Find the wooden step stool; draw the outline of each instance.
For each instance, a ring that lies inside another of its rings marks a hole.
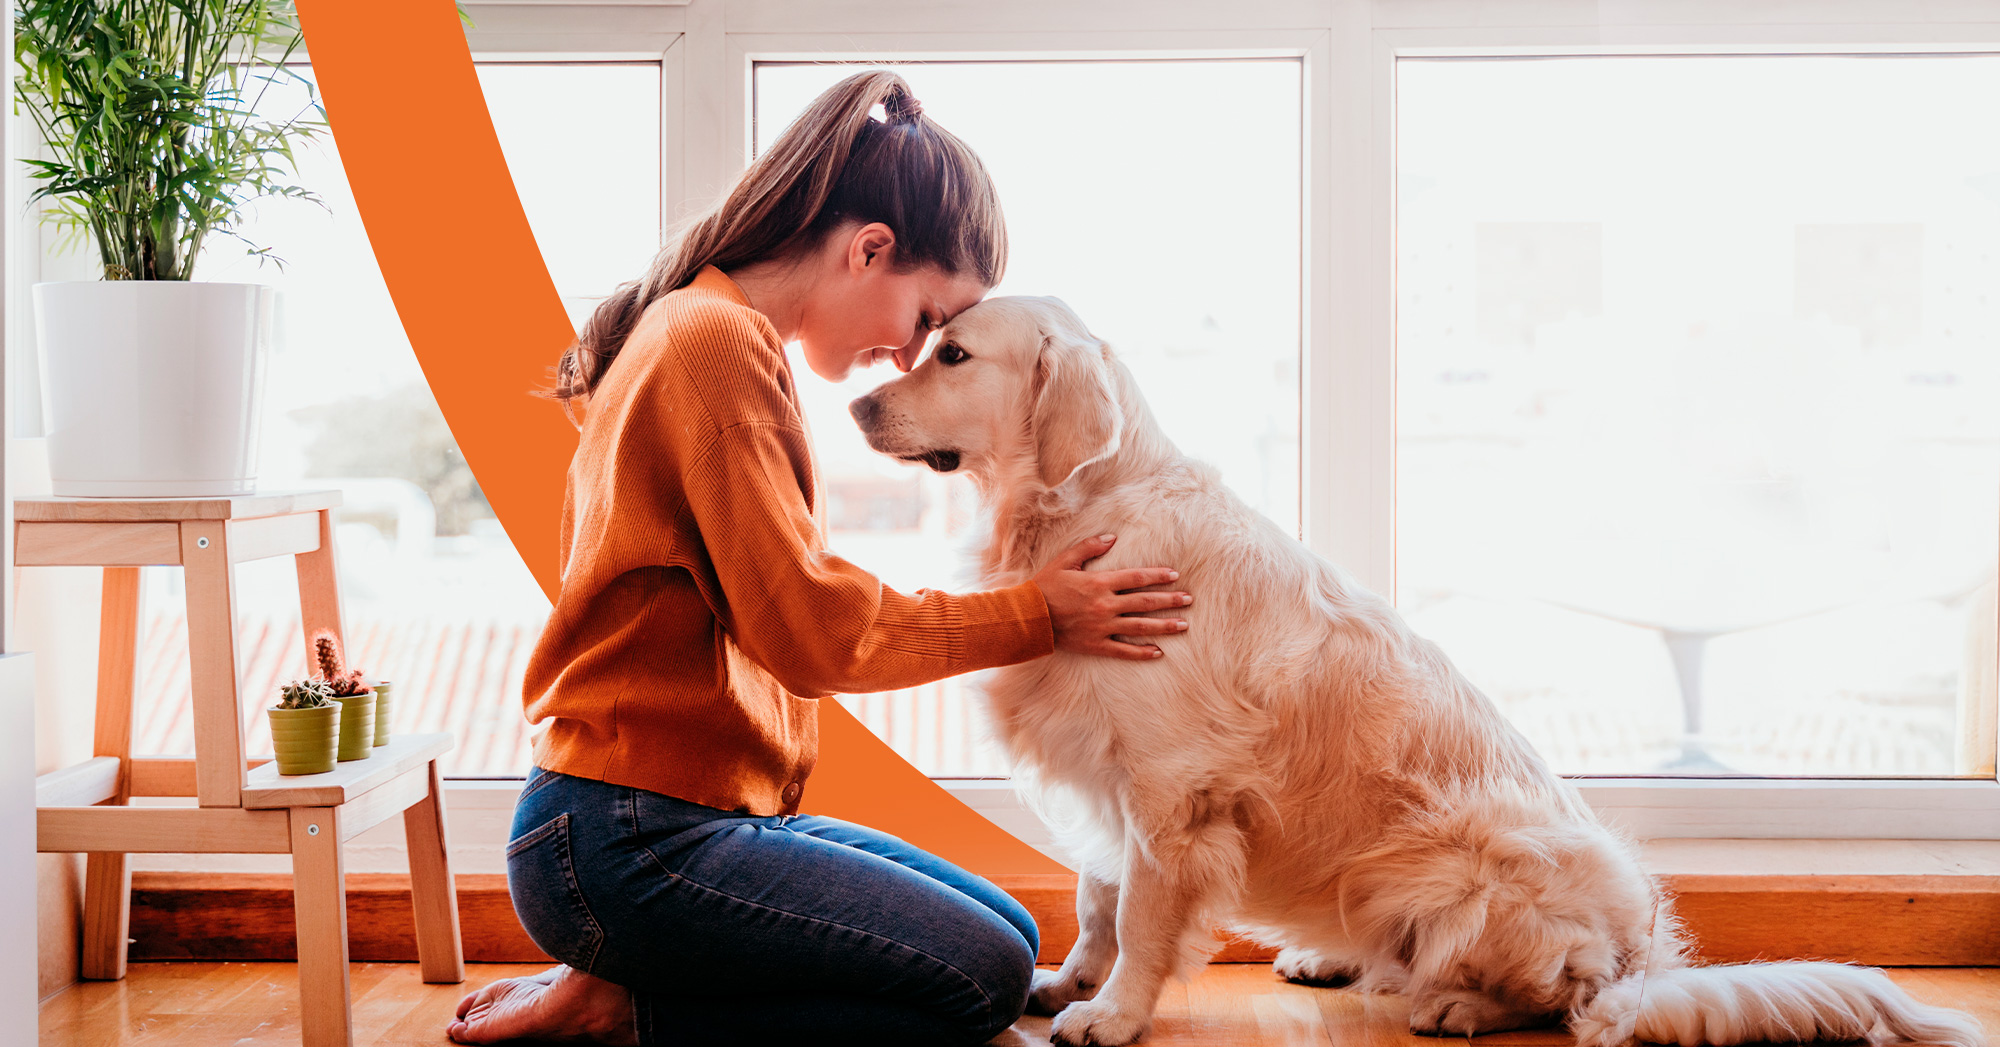
[[[452,747],[451,734],[399,735],[367,759],[345,762],[325,774],[280,777],[270,762],[251,767],[244,756],[244,707],[238,692],[233,564],[277,555],[295,556],[305,640],[320,628],[342,633],[330,512],[340,501],[337,490],[187,499],[26,498],[15,501],[17,566],[83,565],[104,567],[94,758],[37,779],[39,852],[87,852],[81,976],[117,980],[125,974],[130,895],[127,853],[290,853],[293,862],[303,1039],[307,1047],[349,1047],[352,1043],[342,843],[400,812],[407,834],[419,959],[425,983],[462,982],[463,962],[454,884],[449,870],[437,758]],[[196,754],[191,758],[133,758],[130,752],[139,624],[139,567],[149,565],[183,566]],[[127,807],[131,796],[197,797],[197,806]],[[259,717],[267,703],[261,695],[248,714]]]

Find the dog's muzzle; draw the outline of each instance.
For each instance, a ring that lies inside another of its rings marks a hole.
[[[850,401],[848,411],[874,450],[890,454],[900,460],[921,463],[940,473],[948,473],[957,470],[962,462],[960,452],[953,450],[933,450],[910,454],[898,454],[878,444],[876,431],[882,420],[882,406],[873,393]]]
[[[851,402],[848,409],[851,416],[864,433],[871,431],[880,414],[880,404],[871,394],[856,399]]]

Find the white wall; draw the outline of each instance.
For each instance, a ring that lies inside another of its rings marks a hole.
[[[29,1044],[37,1037],[37,1001],[41,993],[42,948],[28,945],[42,940],[37,927],[43,892],[20,887],[40,882],[42,863],[35,851],[36,822],[34,783],[38,770],[34,676],[31,656],[0,654],[0,882],[16,887],[0,894],[0,974],[0,1044]],[[10,65],[0,83],[0,161],[10,169],[0,190],[0,282],[0,332],[9,338],[19,315],[14,276],[18,259],[17,212],[22,195],[16,190],[15,152],[11,147],[14,73]],[[15,471],[8,466],[14,412],[8,402],[14,387],[11,367],[0,365],[0,594],[13,592],[11,503]],[[0,653],[10,649],[14,610],[0,598]],[[12,39],[13,9],[11,3],[0,14],[0,32]],[[65,858],[59,868],[73,871],[76,860]],[[9,351],[5,361],[10,362],[19,354]],[[66,981],[74,978],[74,964]]]
[[[34,787],[34,685],[31,655],[0,655],[0,883],[20,885],[33,882],[36,873]],[[34,1043],[38,992],[38,950],[27,947],[37,936],[37,896],[33,893],[14,889],[0,894],[0,953],[0,1044]]]

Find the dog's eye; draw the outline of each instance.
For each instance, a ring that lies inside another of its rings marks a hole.
[[[947,366],[959,364],[968,359],[969,355],[961,347],[954,343],[947,343],[938,349],[936,355],[939,362]]]

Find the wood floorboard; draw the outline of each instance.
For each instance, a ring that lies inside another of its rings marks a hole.
[[[180,962],[132,964],[123,982],[82,982],[47,999],[40,1007],[41,1047],[295,1047],[300,1041],[296,967],[290,963]],[[1191,983],[1171,985],[1162,997],[1152,1034],[1143,1042],[1154,1047],[1568,1047],[1573,1040],[1559,1029],[1529,1030],[1478,1037],[1419,1037],[1407,1031],[1408,1003],[1403,997],[1294,986],[1275,977],[1266,964],[1213,964]],[[426,985],[416,964],[357,963],[350,966],[356,1047],[439,1047],[450,1043],[443,1030],[461,996],[496,979],[541,971],[540,964],[467,964],[467,980],[461,985]],[[1923,1001],[1971,1011],[1993,1035],[2000,1035],[2000,968],[1903,968],[1889,970],[1892,978]],[[1047,1045],[1050,1018],[1027,1017],[1015,1026],[1015,1047]]]

